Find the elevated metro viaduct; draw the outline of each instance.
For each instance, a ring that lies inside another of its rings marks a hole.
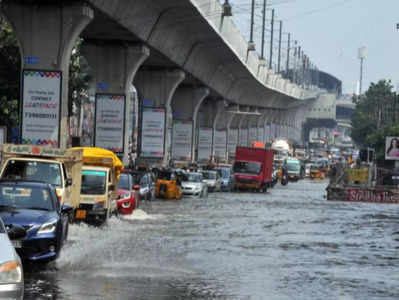
[[[227,159],[226,152],[231,154],[237,144],[245,145],[254,140],[262,140],[267,142],[276,137],[284,137],[300,143],[308,102],[319,97],[320,89],[309,90],[297,85],[268,69],[266,61],[259,59],[257,52],[248,50],[248,43],[240,33],[231,18],[223,15],[223,9],[218,0],[116,0],[112,1],[94,0],[3,0],[1,4],[2,11],[15,31],[21,49],[23,85],[22,89],[24,108],[31,99],[30,93],[43,93],[48,85],[54,85],[50,93],[59,108],[50,114],[42,113],[46,109],[30,112],[30,116],[54,116],[55,122],[38,126],[39,119],[24,120],[22,126],[22,138],[32,143],[32,133],[53,136],[53,144],[66,148],[68,137],[68,70],[71,52],[79,38],[83,39],[82,52],[93,72],[96,95],[96,105],[102,103],[103,115],[97,110],[97,125],[95,129],[95,145],[123,153],[126,163],[128,138],[124,124],[114,127],[106,123],[121,121],[124,113],[125,124],[129,123],[130,89],[132,84],[137,88],[140,98],[140,158],[147,158],[165,164],[172,158],[181,157],[188,161],[206,160],[213,156],[219,156],[222,160]],[[173,156],[172,133],[178,123],[186,123],[191,129],[188,153]],[[60,80],[53,83],[48,79],[35,79],[28,76],[41,76],[46,73]],[[53,123],[56,133],[44,133],[36,128],[47,128]],[[158,127],[151,129],[150,121],[157,121]],[[107,130],[112,133],[121,128],[118,134],[106,134]],[[28,83],[37,85],[30,91]],[[103,117],[108,113],[109,120]]]

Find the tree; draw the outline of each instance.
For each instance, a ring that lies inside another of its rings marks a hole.
[[[376,149],[377,155],[379,158],[383,159],[385,144],[385,137],[392,135],[397,136],[399,135],[398,112],[399,104],[398,106],[399,96],[393,91],[393,87],[390,80],[381,80],[377,83],[372,83],[364,95],[358,96],[353,99],[356,104],[356,108],[352,116],[352,128],[351,137],[356,144],[361,147],[372,147]]]
[[[21,66],[20,57],[20,53],[18,43],[14,33],[11,27],[2,16],[0,19],[0,88],[1,92],[0,103],[0,125],[6,125],[9,129],[19,125],[19,120],[18,106],[20,95],[20,70]]]

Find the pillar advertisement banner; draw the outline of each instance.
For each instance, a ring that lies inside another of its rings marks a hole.
[[[162,158],[164,155],[165,131],[165,108],[155,108],[143,107],[142,117],[141,134],[141,147],[140,156],[143,157]]]
[[[189,161],[191,160],[192,142],[192,130],[193,126],[191,121],[174,121],[173,125],[172,142],[172,159],[178,160]]]
[[[123,152],[124,145],[125,105],[126,103],[124,95],[96,94],[95,109],[95,133],[94,144],[95,146],[110,150],[117,153]]]
[[[264,127],[258,127],[257,130],[257,141],[259,141],[263,143],[265,143],[265,138],[264,134],[265,132]]]
[[[249,145],[252,145],[253,142],[258,141],[257,134],[257,129],[256,127],[252,127],[248,129],[249,133]]]
[[[220,159],[224,159],[226,158],[227,134],[225,130],[217,130],[215,131],[214,140],[214,156]]]
[[[247,147],[248,145],[248,129],[244,128],[243,128],[239,130],[239,145],[242,146]]]
[[[211,128],[201,128],[199,129],[198,148],[198,161],[209,161],[212,153],[212,141],[213,129]]]
[[[21,143],[25,144],[46,145],[54,147],[59,147],[61,111],[61,91],[62,73],[57,71],[23,70],[23,98],[22,111]]]
[[[228,148],[229,156],[234,156],[235,154],[236,149],[238,142],[238,129],[231,129],[229,130],[228,141]]]

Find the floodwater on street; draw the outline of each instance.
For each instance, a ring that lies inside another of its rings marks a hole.
[[[25,299],[232,299],[399,299],[399,206],[386,204],[332,202],[325,199],[327,181],[312,181],[306,179],[286,186],[278,184],[265,194],[253,193],[214,193],[205,198],[184,198],[178,201],[166,201],[158,200],[145,204],[131,216],[120,219],[113,218],[108,226],[102,229],[76,225],[70,226],[69,240],[54,268],[42,270],[25,270]]]

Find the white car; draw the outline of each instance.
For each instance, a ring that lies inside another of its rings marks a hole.
[[[192,195],[202,197],[206,197],[208,194],[208,188],[207,184],[203,182],[203,177],[201,173],[200,173],[191,172],[184,175],[182,183],[182,193],[185,195]]]
[[[20,258],[16,252],[14,247],[10,240],[14,238],[17,239],[23,237],[26,233],[24,229],[15,227],[10,229],[8,235],[3,223],[0,218],[0,287],[0,299],[23,299],[24,290],[24,286],[23,269]]]
[[[222,183],[219,173],[216,171],[210,171],[206,170],[201,172],[203,176],[204,180],[203,181],[207,184],[208,188],[209,191],[216,192],[220,192]]]

